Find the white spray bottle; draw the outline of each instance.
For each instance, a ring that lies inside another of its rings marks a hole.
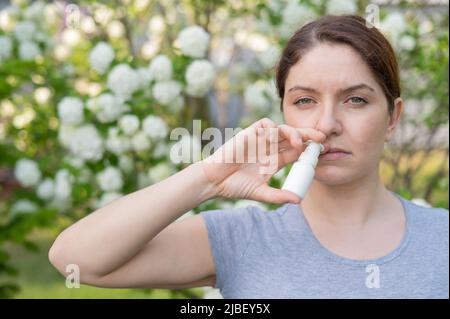
[[[297,162],[294,163],[282,187],[283,190],[288,190],[296,194],[303,200],[315,174],[315,168],[317,164],[319,155],[326,148],[321,144],[310,140],[306,142],[307,146],[305,150],[301,154]]]

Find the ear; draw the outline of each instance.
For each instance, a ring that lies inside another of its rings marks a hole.
[[[403,112],[404,105],[403,101],[400,96],[394,100],[394,109],[392,113],[393,114],[389,116],[389,120],[388,125],[386,131],[385,141],[388,142],[393,137],[395,130],[396,127],[400,120],[402,112]]]

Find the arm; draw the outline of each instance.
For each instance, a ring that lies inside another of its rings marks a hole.
[[[254,123],[221,146],[214,154],[202,161],[193,164],[181,171],[158,183],[130,194],[114,201],[85,217],[62,232],[55,241],[49,252],[49,260],[64,276],[67,264],[78,264],[80,271],[80,282],[95,286],[108,287],[183,288],[210,285],[214,285],[216,272],[205,223],[200,215],[190,217],[178,222],[174,222],[178,217],[207,200],[218,196],[228,198],[246,198],[280,204],[287,202],[298,202],[299,198],[291,192],[274,188],[268,186],[269,174],[258,174],[260,163],[236,163],[223,160],[223,155],[234,157],[240,147],[252,154],[257,151],[245,143],[248,137],[257,138],[263,143],[274,143],[268,134],[257,134],[258,129],[278,128],[276,124],[265,118]],[[304,147],[302,140],[312,139],[319,142],[326,138],[323,134],[311,128],[297,129],[282,124],[280,128],[281,138],[275,142],[279,144],[278,153],[273,155],[278,156],[278,169],[287,164],[296,160]]]
[[[139,287],[180,288],[214,283],[214,264],[208,244],[206,228],[201,216],[195,216],[173,223],[177,218],[206,200],[217,195],[215,187],[205,176],[201,165],[199,161],[179,172],[160,182],[125,196],[95,211],[63,231],[56,239],[49,252],[49,260],[64,276],[66,264],[75,264],[79,266],[81,283],[106,287]]]

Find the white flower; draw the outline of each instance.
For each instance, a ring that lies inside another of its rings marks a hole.
[[[403,14],[399,12],[391,12],[393,13],[389,13],[381,22],[380,25],[380,29],[390,37],[392,41],[397,41],[398,38],[400,34],[401,34],[407,30],[408,26]]]
[[[127,151],[130,147],[130,139],[124,136],[120,136],[117,128],[113,127],[115,128],[110,128],[108,132],[108,136],[105,143],[105,146],[107,150],[117,155],[120,155]]]
[[[55,198],[61,202],[66,202],[70,199],[72,190],[73,175],[72,177],[67,169],[62,169],[58,171],[57,172],[55,176],[55,185],[54,192]]]
[[[163,105],[167,105],[177,100],[181,93],[181,86],[178,82],[171,80],[168,81],[158,82],[153,86],[153,95],[156,100]]]
[[[118,169],[114,167],[107,167],[102,171],[97,174],[96,179],[98,184],[103,191],[117,191],[121,189],[123,185],[122,175],[119,169]]]
[[[183,95],[179,95],[179,96],[175,98],[175,100],[170,103],[171,104],[167,105],[167,109],[172,113],[176,114],[177,113],[183,108],[185,101],[184,102],[184,97]]]
[[[310,8],[305,5],[300,4],[296,1],[290,1],[284,9],[282,13],[282,22],[281,26],[285,29],[284,36],[288,36],[295,31],[301,26],[314,19],[316,15]]]
[[[3,59],[7,59],[11,56],[12,52],[12,42],[10,38],[6,36],[0,36],[0,61]]]
[[[117,20],[113,20],[107,25],[107,29],[106,30],[109,36],[109,37],[114,38],[123,38],[123,37],[125,33],[125,27],[123,23],[121,21]]]
[[[156,145],[153,150],[153,152],[152,154],[154,158],[159,158],[164,156],[168,154],[168,147],[166,143],[161,142],[157,144]]]
[[[220,289],[216,289],[211,287],[206,287],[205,286],[204,291],[203,299],[223,299],[223,297],[220,292]]]
[[[34,186],[38,184],[41,178],[41,173],[36,162],[32,160],[23,158],[17,161],[15,167],[14,174],[16,178],[20,184],[26,187],[30,186]]]
[[[153,183],[156,183],[170,176],[174,173],[174,169],[172,167],[165,163],[160,163],[150,168],[148,172],[148,175],[150,179]]]
[[[63,124],[71,124],[76,125],[82,123],[84,118],[83,107],[83,103],[81,99],[74,97],[65,97],[59,102],[58,107],[58,116]]]
[[[103,74],[106,72],[111,63],[114,59],[115,55],[113,48],[109,44],[105,42],[100,42],[89,52],[89,62],[93,69],[95,69],[98,73]]]
[[[54,209],[57,209],[59,212],[61,214],[68,211],[71,207],[71,197],[62,198],[60,197],[54,197],[47,205],[47,207]]]
[[[153,77],[150,71],[146,68],[141,67],[137,69],[137,72],[139,76],[140,80],[140,87],[141,89],[145,89],[149,88],[150,82],[152,81]]]
[[[157,116],[149,115],[143,121],[143,130],[150,138],[155,139],[164,138],[167,136],[168,130],[167,124],[164,121],[164,120]]]
[[[42,199],[47,200],[53,197],[55,192],[55,184],[53,180],[49,178],[45,178],[38,186],[36,190],[37,196]]]
[[[71,139],[72,140],[74,132],[75,132],[76,128],[74,125],[70,125],[62,124],[59,128],[58,135],[58,139],[61,145],[66,146],[64,147],[69,147],[70,143]]]
[[[280,56],[281,52],[281,50],[276,46],[274,45],[269,47],[269,48],[258,55],[259,60],[265,69],[269,69],[273,68],[276,64]]]
[[[137,152],[145,151],[151,148],[151,143],[149,139],[146,134],[142,131],[137,132],[132,138],[131,142],[133,149]]]
[[[43,43],[45,46],[49,46],[55,44],[54,39],[53,39],[49,36],[43,32],[40,31],[36,33],[34,37],[35,41],[39,43]]]
[[[40,104],[45,104],[49,102],[50,98],[53,94],[51,90],[47,87],[39,87],[38,89],[37,87],[33,94],[35,100]]]
[[[22,42],[31,41],[33,38],[36,31],[36,26],[33,22],[29,21],[24,21],[17,23],[13,31],[15,36],[18,41]]]
[[[69,147],[72,153],[77,156],[83,159],[92,161],[96,161],[102,158],[103,154],[103,142],[101,137],[95,127],[91,124],[87,124],[75,129],[75,130],[69,143]]]
[[[414,49],[415,45],[416,45],[415,38],[409,35],[405,35],[401,37],[398,43],[399,47],[404,50],[409,51],[413,49]]]
[[[41,54],[40,48],[38,46],[35,42],[29,41],[24,41],[26,42],[21,42],[19,46],[19,58],[26,61],[34,60],[35,58]]]
[[[424,35],[433,31],[434,27],[434,26],[433,22],[427,19],[428,20],[424,20],[419,23],[418,30],[419,35],[423,36]]]
[[[87,34],[93,34],[99,31],[95,23],[95,21],[93,17],[89,16],[85,16],[81,18],[80,26],[83,32]]]
[[[261,209],[262,210],[267,210],[267,206],[260,202],[252,200],[242,199],[243,200],[239,200],[234,204],[234,208],[244,208],[250,206],[255,206]]]
[[[131,157],[126,155],[121,155],[119,158],[119,163],[118,165],[120,169],[121,169],[125,172],[131,172],[133,169],[134,165],[133,161]]]
[[[25,9],[24,16],[26,19],[39,21],[39,20],[43,18],[44,13],[46,4],[44,2],[40,1],[35,1]]]
[[[61,37],[62,43],[66,45],[70,48],[73,48],[79,45],[82,40],[82,36],[81,31],[75,28],[66,28],[65,30],[61,32]]]
[[[125,134],[129,136],[133,135],[139,128],[140,122],[139,123],[139,119],[136,115],[130,114],[129,114],[122,116],[119,120],[118,125],[120,128],[124,133]]]
[[[352,0],[335,0],[331,1],[327,1],[326,9],[326,13],[332,15],[334,15],[353,14],[357,12],[357,8],[356,3]]]
[[[267,2],[267,6],[270,11],[277,12],[281,11],[282,8],[281,7],[282,4],[281,1],[277,0],[268,0]]]
[[[170,158],[172,162],[176,164],[183,163],[190,163],[195,162],[201,158],[201,145],[198,138],[195,138],[189,134],[187,134],[182,136],[178,142],[174,143],[170,149]]]
[[[172,67],[172,63],[170,59],[165,55],[158,55],[153,59],[149,65],[149,70],[153,79],[157,81],[166,81],[171,79],[173,70]]]
[[[11,215],[13,216],[20,213],[30,213],[35,212],[38,208],[38,206],[33,202],[29,200],[25,199],[22,199],[18,200],[11,206],[10,211]]]
[[[148,26],[148,28],[149,32],[155,35],[160,34],[166,29],[165,21],[163,17],[160,15],[153,15],[149,21]]]
[[[432,207],[427,201],[421,198],[415,198],[410,201],[415,204],[420,206],[429,208]]]
[[[103,193],[99,200],[95,203],[94,208],[94,209],[98,209],[105,206],[115,200],[118,199],[123,196],[123,194],[116,192],[106,192],[104,193]]]
[[[139,172],[138,175],[138,188],[142,188],[147,186],[151,184],[151,182],[148,176],[148,175],[143,172]]]
[[[187,86],[186,91],[189,95],[197,97],[202,97],[208,92],[212,85],[215,77],[215,73],[214,69],[212,65],[209,61],[205,60],[194,60],[188,67],[185,76],[187,82]]]
[[[87,107],[91,112],[95,113],[96,117],[100,122],[105,123],[109,123],[116,120],[122,113],[129,109],[122,103],[122,100],[109,93],[104,93],[97,97],[90,99],[87,103]]]
[[[115,95],[125,100],[129,99],[134,92],[140,88],[140,77],[138,72],[133,69],[127,64],[119,64],[112,69],[108,76],[107,83],[109,89],[115,93]]]
[[[176,41],[178,46],[183,54],[195,58],[200,58],[204,57],[207,50],[209,44],[210,36],[202,27],[195,25],[186,28],[181,31],[178,36]]]
[[[84,160],[78,157],[74,156],[67,156],[65,159],[66,163],[75,168],[81,168],[84,166],[85,162]]]
[[[44,15],[39,18],[41,19],[43,18],[49,26],[56,26],[58,22],[59,24],[60,22],[60,8],[55,4],[46,4],[44,11]]]
[[[270,106],[270,102],[268,99],[265,95],[265,91],[263,87],[257,84],[252,84],[247,87],[244,93],[244,98],[245,104],[249,106],[251,108],[257,110],[268,110],[266,109]]]

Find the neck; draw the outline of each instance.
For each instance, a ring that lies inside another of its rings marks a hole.
[[[392,203],[392,196],[384,186],[380,180],[377,170],[371,175],[366,175],[356,180],[344,184],[329,186],[314,179],[305,198],[300,205],[305,215],[311,218],[318,219],[334,225],[359,226],[363,226],[378,213],[387,210],[382,207],[386,207],[387,203]]]

